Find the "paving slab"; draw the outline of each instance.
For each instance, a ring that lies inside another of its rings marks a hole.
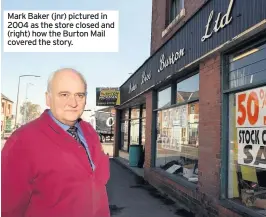
[[[110,159],[111,177],[107,185],[107,189],[108,193],[110,208],[112,217],[193,217],[193,215],[177,208],[172,200],[160,194],[155,188],[150,185],[141,177],[134,174],[134,173],[122,166],[113,159]]]

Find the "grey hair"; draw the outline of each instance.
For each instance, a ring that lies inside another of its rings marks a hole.
[[[87,84],[86,80],[82,74],[76,70],[72,68],[61,68],[61,69],[54,71],[49,77],[47,83],[47,92],[50,93],[51,91],[51,85],[54,78],[57,73],[64,71],[71,71],[80,77],[83,82],[85,86],[85,90],[87,91]]]

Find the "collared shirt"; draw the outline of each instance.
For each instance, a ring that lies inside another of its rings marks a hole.
[[[77,132],[80,139],[84,145],[87,153],[89,157],[89,160],[92,166],[93,171],[95,169],[95,165],[94,165],[90,155],[90,151],[89,150],[88,145],[85,138],[81,128],[78,122],[76,122],[75,127],[77,127],[78,131]],[[71,127],[69,126],[64,124],[57,120],[53,115],[49,109],[49,114],[56,123],[65,131],[70,135],[71,135],[67,130]]]

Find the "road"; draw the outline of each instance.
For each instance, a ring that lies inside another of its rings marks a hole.
[[[110,160],[111,168],[111,177],[107,187],[111,212],[113,217],[154,217],[189,217],[194,215],[184,212],[184,210],[177,210],[177,206],[174,206],[174,202],[169,199],[162,197],[156,189],[146,183],[145,183],[143,179],[137,176],[127,169],[123,167],[113,159]]]

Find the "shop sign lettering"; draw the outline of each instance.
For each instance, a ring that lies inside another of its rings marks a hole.
[[[145,72],[145,70],[142,74],[142,78],[141,85],[142,85],[147,82],[147,81],[151,79],[152,76],[151,71],[148,73]]]
[[[227,13],[221,18],[221,13],[222,12],[218,13],[215,23],[215,24],[212,30],[210,30],[210,25],[213,19],[214,11],[215,10],[212,10],[209,16],[207,24],[205,28],[205,34],[201,39],[202,42],[209,38],[214,34],[212,33],[216,33],[221,29],[222,29],[228,25],[232,21],[232,17],[230,17],[231,11],[232,11],[232,7],[234,2],[234,0],[231,0],[228,7]]]
[[[137,84],[134,84],[130,83],[129,88],[129,92],[127,93],[131,93],[137,89]]]
[[[258,88],[239,93],[236,94],[236,113],[237,111],[236,120],[238,150],[236,150],[238,153],[238,163],[243,165],[247,165],[253,167],[266,168],[266,86],[264,87]]]
[[[114,118],[113,117],[109,117],[106,121],[106,125],[109,127],[113,126],[114,124]]]
[[[239,163],[246,165],[255,167],[266,168],[266,130],[264,129],[255,130],[251,128],[242,128],[238,129],[238,139],[239,147],[241,147],[239,154],[241,153],[243,156]]]
[[[165,54],[162,54],[160,58],[160,69],[159,67],[158,72],[161,72],[162,71],[169,66],[175,64],[177,61],[178,60],[185,55],[185,50],[184,48],[182,49],[178,50],[180,51],[172,52],[166,59]]]

